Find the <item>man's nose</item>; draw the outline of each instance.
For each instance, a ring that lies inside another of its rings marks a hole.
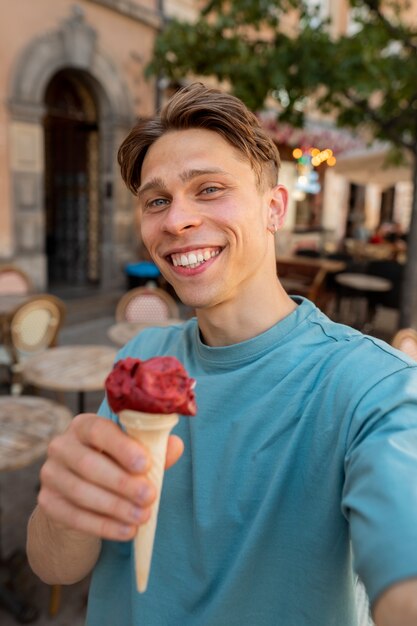
[[[165,215],[165,218],[163,224],[163,229],[168,232],[176,234],[186,229],[198,226],[201,222],[201,214],[197,207],[190,201],[182,199],[173,199],[169,208]]]

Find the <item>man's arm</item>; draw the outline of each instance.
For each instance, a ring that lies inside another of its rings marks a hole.
[[[373,611],[373,616],[376,626],[417,626],[417,578],[412,578],[389,587],[376,601]]]
[[[47,584],[72,584],[82,579],[89,574],[96,562],[100,552],[101,542],[99,538],[60,527],[55,527],[38,505],[29,520],[27,542],[27,552],[31,569]]]
[[[343,494],[343,509],[350,524],[355,571],[363,582],[371,599],[374,619],[378,626],[417,626],[417,557],[415,548],[417,539],[417,502],[414,478],[417,466],[417,368],[399,360],[401,369],[390,374],[372,386],[355,406],[355,411],[351,421],[345,460],[345,480]],[[381,352],[381,367],[373,368],[379,377],[384,370]]]

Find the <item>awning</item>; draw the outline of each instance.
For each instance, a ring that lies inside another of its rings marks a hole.
[[[374,142],[370,147],[362,137],[346,130],[335,127],[319,120],[307,120],[305,128],[296,128],[286,123],[281,123],[277,117],[276,111],[262,111],[258,116],[263,126],[278,145],[286,145],[292,148],[297,147],[309,146],[321,149],[330,148],[337,157],[336,165],[332,168],[334,172],[343,176],[351,182],[359,185],[376,184],[385,189],[403,181],[412,181],[412,167],[406,165],[396,166],[386,163],[389,145],[381,142]]]
[[[387,164],[387,155],[388,151],[385,147],[385,149],[362,151],[340,155],[333,169],[335,173],[342,175],[351,182],[359,185],[376,184],[384,189],[394,186],[396,183],[404,181],[411,182],[412,178],[412,167],[405,165],[395,166],[391,164]]]

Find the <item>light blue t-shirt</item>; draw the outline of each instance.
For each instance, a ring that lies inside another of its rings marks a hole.
[[[132,544],[105,541],[91,581],[87,626],[356,626],[353,568],[362,577],[372,601],[391,583],[417,574],[417,364],[387,345],[347,327],[333,323],[310,302],[299,298],[297,309],[274,327],[248,341],[225,347],[209,347],[200,340],[196,319],[179,326],[145,330],[119,353],[144,359],[159,355],[176,355],[196,380],[197,416],[181,418],[175,431],[185,442],[185,453],[178,463],[165,473],[149,585],[144,595],[136,592]],[[105,403],[99,414],[111,416]]]

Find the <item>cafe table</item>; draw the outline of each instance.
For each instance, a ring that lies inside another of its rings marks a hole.
[[[0,396],[0,471],[8,472],[20,469],[32,463],[43,456],[51,439],[56,435],[65,430],[71,421],[71,412],[65,407],[48,399],[31,396]],[[19,571],[25,561],[24,555],[19,552],[15,552],[6,559],[0,545],[0,602],[3,607],[15,616],[20,623],[28,623],[35,620],[39,611],[22,597],[18,587]],[[0,538],[1,536],[1,509],[0,505]]]
[[[389,291],[392,287],[392,283],[390,280],[380,277],[368,274],[358,273],[343,272],[335,276],[335,281],[339,284],[350,289],[361,292],[384,292]]]
[[[105,380],[112,368],[117,353],[116,349],[108,346],[94,345],[73,345],[71,346],[60,346],[47,349],[42,353],[24,360],[22,366],[22,374],[24,381],[38,388],[61,392],[74,392],[78,394],[78,413],[84,412],[85,404],[85,393],[103,390]]]
[[[114,324],[108,328],[107,333],[108,337],[118,346],[123,346],[145,328],[159,326],[166,326],[185,323],[183,322],[185,321],[177,318],[171,318],[162,322],[151,322],[147,323],[131,322],[122,321]]]

